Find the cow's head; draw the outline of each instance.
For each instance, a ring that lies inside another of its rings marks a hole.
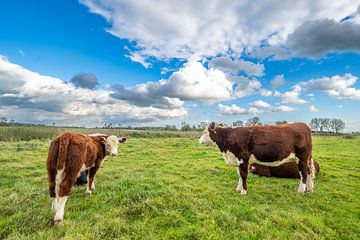
[[[120,143],[124,143],[126,140],[126,138],[124,137],[119,137],[112,135],[108,136],[102,136],[101,138],[101,142],[105,147],[105,149],[106,155],[115,156],[117,156],[118,152],[118,147]]]
[[[251,173],[256,173],[256,166],[254,164],[250,164],[248,168],[248,172]]]
[[[215,143],[211,137],[210,136],[210,135],[214,135],[214,133],[216,133],[215,127],[216,127],[214,122],[213,122],[208,125],[208,126],[203,132],[200,138],[199,139],[199,143],[201,144],[205,144],[214,145]]]

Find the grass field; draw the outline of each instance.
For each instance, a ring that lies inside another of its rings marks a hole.
[[[53,215],[50,210],[51,201],[48,195],[45,161],[50,140],[35,140],[19,142],[0,142],[0,239],[199,239],[360,239],[360,138],[346,139],[339,137],[316,137],[314,139],[314,158],[320,163],[321,171],[315,182],[315,193],[302,195],[297,194],[298,180],[288,179],[264,178],[250,175],[248,181],[248,195],[242,196],[234,190],[238,180],[236,170],[224,163],[217,149],[199,145],[196,139],[186,138],[130,138],[120,149],[120,156],[112,159],[107,159],[97,175],[97,189],[91,197],[85,197],[85,186],[75,187],[66,205],[64,223],[59,229],[52,228]]]

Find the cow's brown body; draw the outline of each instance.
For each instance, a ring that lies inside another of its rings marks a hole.
[[[246,181],[248,172],[248,164],[254,163],[266,166],[277,166],[295,160],[298,170],[301,174],[301,179],[298,191],[302,193],[306,191],[312,191],[313,187],[313,182],[311,169],[312,155],[312,147],[311,130],[305,123],[296,123],[277,126],[276,125],[264,126],[234,127],[236,128],[216,126],[213,122],[204,132],[199,141],[201,143],[211,143],[216,144],[224,157],[225,161],[230,165],[237,167],[239,175],[239,182],[237,190],[243,194],[247,193],[247,185]]]
[[[105,148],[101,141],[101,137],[97,136],[90,136],[81,134],[66,132],[61,135],[52,141],[49,151],[47,162],[49,189],[50,196],[55,198],[55,179],[58,170],[64,169],[64,178],[62,181],[59,191],[59,195],[60,197],[68,195],[81,170],[84,165],[91,170],[89,174],[89,180],[93,179],[97,170],[101,167],[101,163],[105,156]]]
[[[106,155],[116,156],[117,152],[118,144],[125,141],[125,137],[120,139],[116,136],[98,135],[87,135],[69,132],[65,132],[51,142],[47,160],[47,165],[49,189],[49,193],[53,201],[52,209],[56,214],[54,220],[54,225],[59,225],[63,218],[65,204],[68,196],[80,172],[88,170],[87,178],[88,178],[86,194],[91,195],[95,188],[94,181],[96,173],[100,167]]]
[[[271,177],[271,176],[275,177],[286,178],[295,178],[299,179],[300,177],[299,171],[296,162],[288,162],[290,163],[285,163],[281,165],[276,167],[272,167],[264,166],[257,164],[250,164],[249,167],[249,172],[260,176]],[[314,160],[313,161],[316,174],[317,173],[319,173],[320,169],[320,167],[318,163]]]

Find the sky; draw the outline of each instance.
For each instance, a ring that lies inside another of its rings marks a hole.
[[[28,1],[13,0],[0,2],[0,115],[21,122],[48,124],[54,123],[59,126],[102,126],[106,123],[137,126],[150,126],[179,125],[183,122],[194,124],[206,121],[222,122],[227,124],[257,116],[265,123],[271,124],[279,120],[308,122],[315,117],[342,118],[346,123],[346,131],[360,131],[360,0],[320,1],[303,0],[295,1],[255,0],[251,1],[219,0],[206,1],[174,0],[108,0],[52,1],[48,0]]]

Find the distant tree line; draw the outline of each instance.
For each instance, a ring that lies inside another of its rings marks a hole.
[[[345,128],[345,123],[343,120],[336,118],[331,118],[333,119],[327,118],[313,118],[310,122],[310,126],[312,130],[312,131],[316,132],[325,133],[338,133]]]
[[[0,119],[0,125],[14,125],[16,124],[15,120],[12,119],[8,120],[7,117],[3,116],[1,116]]]
[[[208,124],[207,122],[202,122],[196,125],[195,124],[191,125],[187,123],[184,120],[181,124],[181,130],[184,131],[198,131],[202,130],[206,128]]]
[[[312,131],[322,133],[338,133],[345,128],[345,123],[343,120],[336,118],[313,118],[309,124]],[[126,126],[120,125],[122,124],[105,123],[102,128],[109,129],[148,130],[158,130],[175,131],[180,130],[174,125],[165,125],[164,127],[142,126],[143,127]],[[47,125],[41,124],[35,124],[19,123],[12,119],[8,119],[8,118],[4,116],[0,116],[0,126],[55,126],[55,122]],[[239,120],[233,122],[232,126],[256,126],[268,125],[261,122],[260,118],[255,116],[245,121]],[[190,124],[182,121],[180,131],[200,131],[206,128],[208,124],[207,122],[202,122],[198,124]],[[280,125],[287,124],[288,122],[284,120],[280,121],[276,121],[275,124]],[[227,124],[222,124],[223,126],[227,126]]]
[[[244,122],[245,121],[240,120],[233,122],[233,126],[253,126],[258,125],[256,126],[269,125],[265,123],[262,123],[259,117],[253,117],[251,118],[250,118]],[[285,120],[281,121],[277,121],[276,120],[275,125],[281,125],[289,123]]]
[[[233,126],[256,126],[254,125],[262,126],[263,124],[260,119],[259,117],[254,117],[250,118],[246,121],[245,122],[241,120],[240,120],[233,122]]]

